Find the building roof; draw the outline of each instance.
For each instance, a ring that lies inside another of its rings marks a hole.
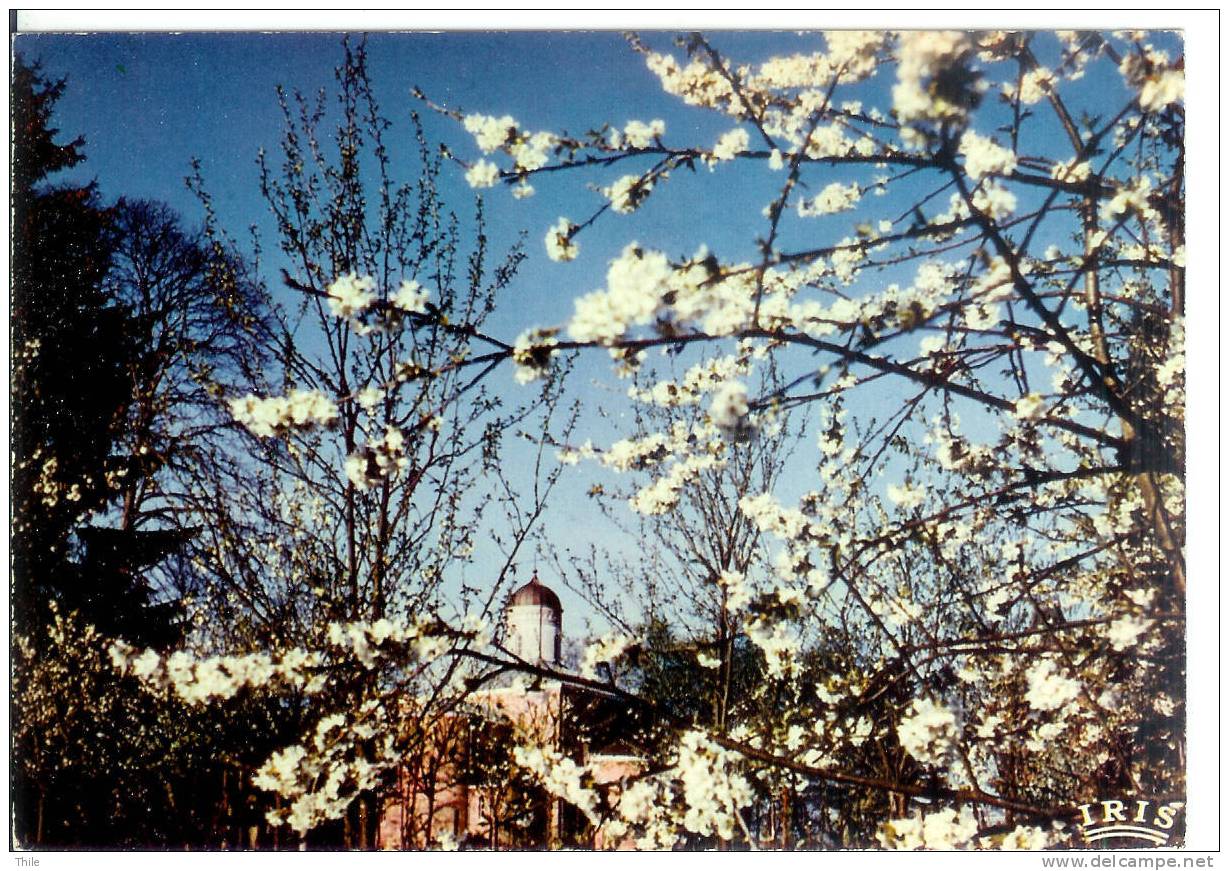
[[[552,590],[541,583],[535,573],[528,583],[512,593],[508,601],[508,607],[535,605],[543,605],[561,614],[562,606],[558,597]]]

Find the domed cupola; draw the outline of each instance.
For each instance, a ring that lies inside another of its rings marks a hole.
[[[561,661],[561,633],[562,606],[558,597],[552,590],[541,583],[535,573],[529,582],[512,593],[508,600],[505,612],[507,631],[507,646],[510,652],[528,662],[543,662],[557,666]]]

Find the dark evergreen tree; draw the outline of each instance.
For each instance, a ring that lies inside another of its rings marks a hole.
[[[180,520],[194,465],[213,463],[210,447],[229,425],[217,399],[219,377],[250,381],[261,360],[263,292],[238,259],[219,243],[184,229],[178,216],[161,203],[123,200],[104,208],[94,186],[52,185],[53,174],[81,163],[83,139],[58,144],[51,113],[66,83],[46,80],[39,68],[17,59],[13,82],[14,132],[12,353],[14,378],[13,594],[20,628],[38,624],[37,614],[53,598],[66,610],[77,610],[103,632],[161,648],[176,640],[179,618],[174,600],[192,587],[190,572],[153,572],[184,544],[193,531]]]
[[[294,727],[276,700],[250,693],[223,710],[192,708],[171,695],[152,695],[113,670],[107,650],[113,638],[164,650],[182,642],[185,628],[175,585],[151,584],[155,567],[178,566],[162,574],[187,577],[184,545],[194,530],[180,521],[184,469],[210,461],[208,439],[225,431],[214,382],[220,372],[246,375],[259,364],[260,294],[241,263],[212,241],[183,230],[177,216],[160,204],[124,201],[105,207],[94,185],[55,184],[55,173],[82,163],[82,138],[61,144],[51,112],[66,86],[18,56],[12,78],[13,136],[11,337],[13,431],[11,515],[13,632],[12,846],[73,848],[249,846],[267,833],[248,775]]]
[[[16,59],[12,91],[13,155],[11,278],[11,401],[13,428],[11,533],[14,618],[19,631],[31,629],[48,600],[62,598],[75,586],[71,532],[86,516],[105,507],[111,498],[112,446],[131,399],[126,374],[133,350],[124,309],[107,299],[102,282],[111,265],[115,240],[109,212],[101,205],[95,186],[52,185],[47,182],[53,174],[83,161],[81,138],[60,145],[50,115],[65,83],[46,79],[38,66]]]

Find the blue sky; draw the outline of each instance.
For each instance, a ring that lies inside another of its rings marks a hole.
[[[15,40],[17,51],[42,60],[49,76],[68,76],[69,84],[55,116],[65,135],[85,135],[87,162],[64,177],[96,180],[105,198],[123,196],[164,200],[193,222],[201,218],[200,206],[183,185],[193,156],[200,159],[207,188],[225,225],[241,238],[253,222],[262,229],[268,251],[273,235],[267,208],[258,193],[256,156],[261,146],[275,154],[282,128],[275,86],[311,93],[333,85],[333,71],[342,58],[340,34],[170,34],[22,35]],[[368,37],[369,62],[383,111],[405,136],[400,154],[408,179],[415,173],[413,142],[408,139],[410,111],[422,112],[430,137],[447,142],[463,158],[475,159],[477,151],[460,126],[431,112],[409,94],[419,85],[434,101],[469,112],[511,114],[527,128],[582,131],[606,121],[621,125],[632,119],[663,118],[676,141],[711,142],[730,125],[663,94],[654,76],[618,33],[523,33],[373,34]],[[670,198],[651,199],[634,219],[603,221],[583,238],[583,259],[564,266],[548,261],[542,243],[545,230],[563,214],[579,220],[604,202],[585,182],[607,182],[629,170],[619,167],[606,173],[536,178],[537,197],[515,202],[505,186],[486,192],[486,206],[496,251],[505,249],[525,230],[529,256],[513,290],[517,305],[500,311],[502,331],[513,336],[528,326],[562,320],[574,296],[601,286],[607,261],[634,239],[649,241],[675,255],[689,255],[705,242],[725,256],[747,256],[755,249],[739,224],[721,220],[733,202],[763,200],[775,178],[732,173],[717,198],[707,179],[675,179]],[[795,35],[741,34],[725,38],[750,55],[763,57],[784,46],[796,51],[805,41]],[[458,168],[444,179],[448,201],[464,210],[474,197]],[[671,38],[655,33],[649,40],[665,48]]]
[[[57,108],[57,122],[66,135],[85,135],[87,160],[70,177],[96,179],[105,197],[143,197],[166,201],[194,222],[202,212],[182,183],[193,157],[201,159],[204,178],[223,222],[239,237],[255,222],[271,240],[267,208],[259,196],[255,158],[260,147],[275,153],[282,125],[274,87],[311,93],[333,84],[333,70],[342,58],[339,33],[232,34],[22,34],[14,39],[17,52],[42,60],[49,76],[68,76],[69,86]],[[426,110],[409,92],[418,85],[434,100],[464,111],[512,115],[527,129],[583,131],[607,121],[620,126],[632,119],[665,118],[669,143],[709,144],[733,125],[712,113],[694,109],[661,92],[657,80],[619,34],[614,32],[378,34],[368,36],[370,66],[381,107],[407,137],[399,154],[394,135],[394,158],[404,160],[406,177],[415,173],[407,122],[412,109],[423,113],[430,137],[447,142],[465,160],[480,155],[457,124]],[[721,166],[715,179],[702,170],[695,179],[676,172],[668,196],[651,197],[635,216],[610,216],[582,236],[582,257],[573,264],[557,265],[546,260],[541,240],[546,228],[562,215],[580,220],[602,203],[601,195],[587,188],[629,172],[630,163],[602,173],[563,173],[535,178],[536,196],[516,202],[504,186],[487,192],[487,206],[497,250],[527,231],[529,258],[518,281],[516,310],[504,310],[508,330],[561,319],[572,296],[601,286],[605,263],[632,239],[649,243],[676,257],[690,254],[705,243],[727,261],[755,255],[754,237],[765,224],[756,217],[780,178]],[[814,36],[780,32],[714,34],[713,43],[743,62],[814,48]],[[786,224],[783,246],[825,244],[825,221],[843,235],[850,222],[839,218]],[[1078,89],[1072,110],[1099,111],[1125,94],[1116,77]],[[893,77],[890,69],[841,96],[884,106]],[[457,170],[445,180],[449,201],[463,206],[474,198]],[[826,169],[818,184],[875,175],[872,168],[835,173]],[[656,32],[645,37],[655,48],[669,48],[670,35]],[[1045,121],[1036,126],[1043,137],[1057,132]],[[984,107],[978,126],[990,127]]]
[[[222,223],[241,240],[252,223],[261,227],[266,252],[272,251],[273,228],[258,189],[256,157],[260,147],[275,155],[282,125],[275,86],[311,93],[334,85],[334,69],[342,61],[341,34],[312,34],[30,34],[17,36],[14,48],[28,60],[40,60],[48,77],[68,77],[68,87],[56,107],[55,122],[64,137],[85,136],[87,161],[60,180],[95,180],[104,198],[149,198],[168,202],[193,224],[204,216],[183,181],[196,157]],[[421,111],[432,137],[448,141],[457,152],[472,157],[472,144],[461,127],[426,110],[409,92],[417,84],[435,101],[463,110],[513,114],[529,128],[584,129],[607,118],[619,125],[633,118],[668,117],[672,131],[704,126],[702,141],[721,131],[705,113],[685,109],[661,93],[655,78],[617,33],[521,34],[456,34],[373,34],[368,37],[369,62],[381,107],[404,137],[405,178],[414,178],[416,168],[408,120],[411,109]],[[526,230],[528,258],[509,294],[515,304],[500,310],[496,333],[511,338],[530,325],[562,321],[573,295],[602,285],[606,261],[626,244],[625,227],[609,226],[605,238],[595,233],[586,237],[584,262],[560,266],[547,260],[541,240],[546,228],[562,214],[578,215],[599,205],[601,197],[573,178],[538,182],[539,197],[515,202],[504,187],[487,192],[487,209],[494,252],[504,249]],[[562,489],[546,526],[570,531],[558,543],[585,549],[591,539],[605,544],[610,537],[592,503],[583,494],[594,469],[579,467]],[[694,204],[686,208],[697,219],[678,224],[676,210],[649,209],[638,231],[664,245],[673,228],[686,227],[695,238],[680,241],[679,252],[694,250],[712,205]],[[457,167],[444,181],[451,204],[466,212],[474,197]],[[469,580],[480,583],[482,573],[493,570],[492,556],[481,554]],[[580,629],[573,621],[583,606],[564,592],[571,632]],[[497,385],[518,391],[509,371],[496,374]],[[591,368],[594,375],[606,373],[604,352]],[[265,276],[276,286],[275,261]],[[594,392],[581,386],[577,392],[593,398]],[[591,77],[595,66],[609,75]]]
[[[268,252],[274,237],[257,183],[256,155],[262,147],[275,154],[282,126],[275,86],[310,93],[333,86],[333,71],[342,59],[340,34],[194,34],[17,35],[14,48],[29,60],[40,59],[48,76],[69,78],[55,115],[64,137],[85,135],[87,162],[67,176],[75,180],[96,178],[104,198],[123,196],[164,200],[194,223],[201,218],[199,205],[183,185],[192,157],[197,157],[222,222],[241,238],[252,223],[262,228]],[[514,116],[526,129],[580,132],[607,122],[621,126],[630,120],[665,119],[668,142],[708,145],[733,125],[663,94],[655,77],[617,32],[443,33],[378,33],[367,38],[370,67],[383,112],[396,123],[393,156],[406,161],[405,178],[415,175],[408,121],[412,109],[423,113],[430,137],[445,141],[465,160],[479,155],[460,125],[434,115],[409,94],[416,85],[437,102],[468,112]],[[525,230],[529,257],[509,293],[514,303],[500,311],[493,332],[511,338],[530,325],[562,323],[575,296],[602,286],[607,261],[634,239],[682,257],[705,243],[727,261],[754,256],[754,239],[764,226],[757,214],[781,179],[769,173],[719,166],[719,177],[675,175],[667,195],[651,197],[633,217],[609,215],[581,238],[582,254],[573,264],[555,264],[546,259],[541,237],[560,215],[583,220],[603,201],[588,185],[605,183],[630,170],[620,166],[604,175],[563,173],[535,178],[536,196],[517,202],[503,186],[486,192],[487,210],[495,252],[508,246]],[[583,464],[572,472],[546,522],[558,544],[581,548],[610,541],[604,522],[583,493],[599,471]],[[814,36],[780,32],[713,34],[713,43],[744,63],[816,48]],[[587,359],[572,389],[584,399],[600,399],[616,418],[625,413],[611,397],[626,385],[609,377],[604,352]],[[833,243],[849,231],[848,215],[786,229],[786,246]],[[1098,112],[1126,97],[1116,76],[1077,90],[1087,98],[1072,108]],[[885,106],[894,75],[890,69],[842,97]],[[457,167],[445,181],[445,194],[464,211],[474,198]],[[887,384],[884,392],[869,391],[868,400],[899,404],[899,394]],[[596,442],[609,441],[612,430],[587,418]],[[670,36],[654,32],[646,37],[655,48],[669,48]],[[509,372],[496,374],[496,384],[517,390]],[[994,118],[983,111],[977,126],[988,134]],[[818,185],[851,178],[825,171]],[[614,392],[590,384],[597,377],[610,384]],[[877,274],[874,284],[894,279]],[[575,614],[577,601],[564,601]],[[1040,136],[1054,132],[1041,124]]]

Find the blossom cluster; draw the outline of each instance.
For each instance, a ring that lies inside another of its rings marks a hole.
[[[659,140],[665,135],[666,123],[660,119],[655,119],[648,123],[637,120],[630,121],[624,126],[621,137],[618,132],[612,130],[607,140],[612,148],[644,149],[649,148],[655,140]]]
[[[679,740],[676,774],[681,783],[684,808],[682,824],[688,831],[702,835],[715,835],[724,839],[731,839],[740,827],[739,816],[741,810],[751,802],[753,795],[749,782],[739,771],[738,755],[717,745],[703,731],[691,730],[683,734]]]
[[[1078,697],[1081,691],[1081,686],[1079,682],[1062,674],[1054,660],[1048,658],[1040,660],[1027,671],[1028,689],[1024,697],[1032,709],[1041,712],[1052,711],[1060,708]]]
[[[855,184],[847,185],[837,182],[833,182],[827,186],[812,200],[800,199],[797,207],[799,216],[804,217],[832,214],[850,210],[856,207],[862,197],[862,191],[859,185]]]
[[[634,643],[634,639],[624,634],[612,634],[603,637],[587,645],[583,654],[580,669],[581,675],[594,680],[599,677],[598,670],[598,665],[609,665],[613,663]]]
[[[558,356],[558,341],[555,337],[556,330],[531,329],[524,332],[517,338],[513,351],[513,361],[515,365],[514,377],[518,383],[525,384],[545,377],[549,370],[551,359]]]
[[[750,407],[746,386],[739,381],[728,381],[714,393],[709,412],[710,419],[719,430],[736,440],[748,439],[753,428],[750,418]]]
[[[319,391],[296,389],[283,397],[259,397],[251,394],[230,400],[229,407],[232,417],[256,436],[273,437],[298,429],[309,429],[319,426],[330,427],[338,420],[338,409],[335,403]]]
[[[638,849],[672,849],[686,833],[730,839],[745,828],[739,815],[755,799],[751,783],[741,772],[741,756],[720,746],[701,730],[689,730],[678,736],[670,765],[660,772],[641,775],[624,784],[615,801],[602,802],[593,787],[594,777],[589,766],[579,765],[551,750],[535,746],[519,747],[513,752],[517,764],[529,771],[549,792],[576,806],[602,831],[608,842],[616,844],[631,834]]]
[[[409,463],[404,433],[399,429],[389,425],[381,439],[361,446],[345,460],[345,472],[348,479],[357,489],[364,490],[377,486],[384,480],[395,476],[404,470]]]
[[[1183,98],[1185,82],[1184,71],[1172,64],[1166,52],[1154,48],[1148,44],[1141,53],[1132,52],[1124,54],[1120,66],[1120,70],[1125,80],[1139,91],[1139,102],[1142,109],[1149,112],[1159,112]]]
[[[474,138],[476,144],[484,154],[490,154],[498,151],[510,156],[514,162],[512,174],[520,176],[538,169],[548,163],[551,153],[559,143],[559,137],[547,131],[532,132],[521,128],[515,119],[507,115],[496,117],[475,113],[463,117],[464,127]],[[466,175],[468,183],[475,188],[490,187],[497,183],[501,175],[497,165],[487,160],[479,160],[472,165]],[[527,195],[525,188],[531,193],[532,189],[522,183],[522,196]]]
[[[335,279],[326,289],[325,298],[330,312],[333,316],[347,320],[360,332],[367,331],[360,319],[376,307],[380,298],[376,292],[376,282],[372,276],[348,272]],[[394,323],[400,313],[425,313],[430,296],[429,290],[413,279],[403,279],[395,292],[389,294],[386,305],[383,309],[384,318]]]
[[[576,341],[609,344],[621,338],[631,326],[648,323],[660,306],[669,280],[673,273],[664,254],[642,249],[633,243],[627,246],[619,257],[612,262],[607,273],[606,288],[576,299],[575,313],[569,325],[569,333]]]
[[[308,739],[276,751],[256,772],[252,781],[258,788],[276,793],[285,801],[284,806],[268,811],[265,818],[272,825],[287,825],[302,835],[324,822],[342,817],[357,795],[376,787],[385,772],[398,763],[392,733],[379,734],[371,721],[378,707],[376,700],[368,699],[355,712],[331,714],[320,719]]]
[[[376,296],[374,292],[375,282],[370,276],[360,276],[352,272],[340,276],[330,284],[326,291],[327,304],[333,316],[343,318],[353,318],[363,313],[375,302]]]
[[[977,80],[972,78],[955,88],[943,89],[931,87],[932,82],[939,77],[961,81],[952,71],[960,69],[972,57],[974,46],[970,33],[962,31],[911,31],[898,35],[897,83],[892,90],[893,106],[898,116],[904,122],[937,121],[959,121],[965,118],[977,92]]]
[[[888,849],[911,850],[925,849],[938,850],[951,850],[967,846],[977,833],[979,827],[971,808],[966,805],[958,811],[950,807],[934,812],[901,819],[893,819],[882,826],[879,836],[880,844]]]
[[[965,170],[972,179],[980,179],[984,176],[993,174],[1008,175],[1015,169],[1017,160],[1014,152],[998,145],[991,139],[981,136],[972,130],[965,130],[959,144],[959,150],[965,160]]]
[[[457,631],[428,620],[407,623],[383,618],[370,622],[329,623],[323,636],[328,645],[313,649],[294,648],[273,654],[217,655],[198,657],[183,649],[164,655],[150,649],[140,651],[120,639],[112,642],[108,651],[113,666],[122,674],[131,675],[153,691],[171,691],[188,703],[199,704],[231,698],[241,691],[279,683],[295,687],[308,694],[318,693],[326,686],[328,661],[340,654],[357,660],[364,668],[375,668],[381,656],[388,657],[395,651],[408,652],[419,661],[428,662],[443,654],[462,638],[480,647],[489,641],[489,631],[483,621],[468,617]]]
[[[961,736],[961,723],[956,711],[933,699],[915,699],[897,727],[897,735],[902,747],[912,756],[924,765],[944,766],[955,751]]]
[[[591,777],[585,767],[555,751],[535,746],[527,747],[519,746],[513,749],[513,758],[517,764],[539,779],[545,789],[552,794],[564,799],[582,811],[591,822],[598,823],[598,795],[593,789],[585,785],[585,781]]]
[[[711,162],[716,163],[733,160],[736,156],[748,150],[750,142],[748,132],[743,128],[739,127],[727,132],[720,137],[711,152]]]
[[[121,640],[112,642],[109,652],[113,666],[123,674],[131,675],[155,691],[172,690],[178,697],[194,705],[230,698],[243,689],[261,687],[277,682],[298,687],[308,694],[319,692],[324,686],[324,679],[318,671],[323,659],[318,652],[299,649],[284,652],[276,658],[264,653],[235,656],[211,656],[198,659],[187,651],[177,651],[165,656],[151,649],[139,651]]]
[[[545,245],[549,258],[557,262],[564,262],[574,260],[579,252],[579,244],[573,240],[578,228],[571,221],[566,218],[561,217],[558,222],[549,229],[545,237]]]
[[[747,621],[745,631],[748,638],[763,654],[769,676],[778,678],[799,675],[801,666],[799,658],[802,647],[797,627],[788,621],[761,619]]]
[[[623,214],[629,214],[636,211],[653,190],[654,182],[653,176],[630,174],[621,177],[609,186],[603,189],[604,194],[610,202],[611,208],[616,212]]]

